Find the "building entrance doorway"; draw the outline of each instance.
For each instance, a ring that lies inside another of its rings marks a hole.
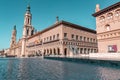
[[[64,50],[64,54],[66,57],[67,53],[67,48],[65,48]]]

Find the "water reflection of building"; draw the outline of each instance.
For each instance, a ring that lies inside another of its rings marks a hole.
[[[99,53],[103,53],[114,52],[120,52],[120,2],[117,3],[112,5],[104,9],[100,10],[98,3],[96,6],[96,13],[93,14],[94,17],[96,17],[96,23],[97,27],[96,25],[97,31],[98,47]]]
[[[15,26],[13,31],[12,36],[11,42],[9,55],[15,55],[19,57],[34,55],[43,55],[41,54],[48,55],[64,55],[69,56],[73,54],[85,54],[93,52],[97,52],[97,44],[96,35],[96,31],[95,31],[91,29],[86,28],[72,23],[64,21],[59,21],[58,16],[56,22],[56,23],[46,29],[43,30],[36,33],[35,34],[34,26],[33,28],[31,21],[32,23],[32,15],[30,11],[30,6],[28,6],[27,9],[25,16],[24,23],[23,33],[23,37],[17,42],[16,41],[16,35],[17,31],[16,30],[16,26]]]

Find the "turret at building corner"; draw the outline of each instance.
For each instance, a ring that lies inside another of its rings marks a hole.
[[[96,16],[96,28],[97,32],[98,48],[98,52],[101,53],[119,53],[120,51],[120,2],[117,3],[112,5],[106,8],[101,10],[99,4],[96,5],[96,11],[93,15],[95,18]]]

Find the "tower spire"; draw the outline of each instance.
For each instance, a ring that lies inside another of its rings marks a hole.
[[[26,10],[24,22],[24,25],[31,25],[32,17],[32,15],[30,9],[30,5],[28,5]]]
[[[16,30],[16,25],[14,25],[14,30]]]
[[[12,32],[12,34],[10,46],[11,47],[16,44],[16,35],[17,33],[16,26],[15,24]]]
[[[30,5],[28,3],[26,13],[30,13]]]
[[[23,31],[22,44],[21,53],[21,57],[23,57],[27,55],[26,52],[26,45],[27,43],[26,42],[27,38],[31,36],[32,34],[33,36],[34,30],[34,29],[32,25],[32,15],[30,9],[30,5],[28,5],[26,11],[24,19],[24,24]]]

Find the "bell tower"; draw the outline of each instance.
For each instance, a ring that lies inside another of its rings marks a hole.
[[[13,47],[16,43],[16,35],[17,33],[16,26],[15,24],[13,31],[12,30],[12,35],[11,40],[10,47]]]
[[[30,9],[30,5],[28,5],[27,8],[24,19],[24,23],[23,32],[23,38],[26,38],[34,34],[34,28],[32,26],[32,15]]]
[[[27,9],[25,14],[24,25],[29,25],[30,26],[31,25],[32,15],[30,11],[30,4],[29,6],[28,4]]]
[[[33,35],[34,33],[34,29],[32,25],[32,15],[30,9],[30,5],[28,5],[26,11],[24,18],[24,22],[23,33],[22,40],[22,44],[21,57],[23,57],[27,56],[26,53],[26,44],[27,38]]]

